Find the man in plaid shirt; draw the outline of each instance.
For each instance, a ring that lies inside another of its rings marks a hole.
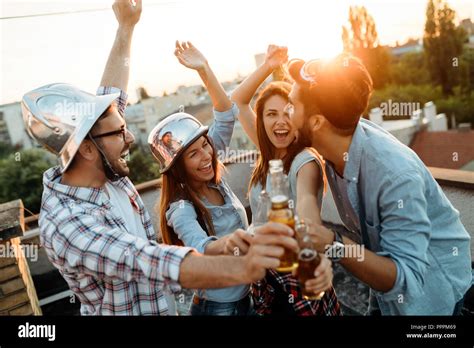
[[[135,188],[127,176],[129,171],[125,158],[134,138],[127,128],[123,117],[127,98],[126,91],[129,73],[129,57],[132,33],[141,13],[141,0],[136,0],[135,6],[128,0],[117,1],[113,7],[119,26],[97,96],[91,95],[66,84],[53,84],[39,88],[25,95],[22,103],[23,115],[29,134],[60,158],[60,165],[45,172],[43,180],[44,188],[39,224],[42,243],[50,260],[62,275],[81,302],[81,314],[86,315],[165,315],[169,313],[164,291],[176,292],[183,288],[216,288],[250,283],[264,277],[266,269],[277,267],[284,247],[298,250],[290,229],[280,224],[267,224],[261,228],[246,256],[204,256],[189,248],[157,244],[150,217]],[[85,114],[60,111],[57,103],[88,103],[94,106],[93,110]]]

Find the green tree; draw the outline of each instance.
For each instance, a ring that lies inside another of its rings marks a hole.
[[[0,202],[6,202],[21,198],[25,207],[35,213],[39,213],[41,202],[41,197],[43,189],[42,182],[42,176],[45,170],[51,167],[55,164],[54,157],[42,149],[29,149],[13,153],[0,160],[0,166],[2,169],[0,172]]]
[[[365,7],[351,6],[349,9],[349,22],[347,27],[345,26],[342,27],[342,37],[344,50],[360,58],[367,68],[373,80],[375,89],[382,88],[388,82],[389,74],[390,55],[386,48],[379,45],[378,36],[374,19],[367,11]]]
[[[142,147],[138,146],[132,149],[128,165],[130,169],[130,173],[129,177],[135,185],[136,184],[156,179],[160,177],[159,169],[159,165],[150,153],[145,151]]]
[[[16,151],[15,147],[7,143],[0,142],[0,158],[4,158]]]
[[[474,88],[474,48],[465,49],[461,57],[460,68],[460,83],[461,91],[463,95],[469,95]]]
[[[426,66],[426,62],[424,58],[424,53],[420,52],[411,52],[403,55],[392,62],[390,72],[390,80],[392,84],[399,85],[404,85],[411,84],[416,85],[429,84],[431,80]]]
[[[463,44],[466,33],[461,27],[456,27],[454,23],[455,13],[444,0],[429,0],[427,7],[425,27],[423,42],[425,55],[432,82],[441,85],[444,96],[452,95],[454,86],[458,83],[460,74],[459,62],[463,51]]]

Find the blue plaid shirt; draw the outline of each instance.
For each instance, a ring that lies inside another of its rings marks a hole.
[[[162,245],[157,243],[151,220],[139,195],[129,178],[125,177],[111,184],[127,193],[131,203],[141,218],[148,240],[137,237],[128,231],[124,219],[113,211],[110,201],[103,188],[71,187],[60,183],[61,175],[59,167],[53,167],[44,173],[43,181],[44,189],[39,224],[41,235],[41,242],[52,264],[57,268],[81,303],[81,315],[168,315],[167,303],[163,291],[179,292],[181,288],[178,282],[180,265],[187,253],[194,249],[190,248]],[[100,87],[97,94],[121,93],[117,101],[118,110],[123,115],[126,106],[127,94],[120,90],[112,87]]]

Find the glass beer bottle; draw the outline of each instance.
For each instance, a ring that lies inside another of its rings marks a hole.
[[[252,216],[252,222],[248,228],[246,232],[251,235],[255,235],[255,229],[265,224],[268,220],[268,214],[270,207],[270,197],[266,191],[262,190],[259,195],[258,200],[256,212],[254,216]]]
[[[308,233],[309,226],[307,222],[303,220],[301,220],[296,223],[295,230],[298,237],[300,249],[298,256],[298,267],[296,272],[296,276],[301,286],[303,297],[307,300],[320,300],[324,295],[324,291],[318,294],[306,290],[305,285],[306,281],[316,278],[315,277],[314,273],[321,261],[320,257],[317,252]]]
[[[270,199],[271,201],[271,208],[268,214],[268,220],[288,225],[290,227],[294,230],[295,222],[294,213],[289,203],[288,182],[287,176],[283,173],[283,162],[280,160],[269,160],[270,169],[271,191]],[[275,270],[278,272],[285,273],[289,273],[297,268],[298,264],[297,254],[291,250],[286,249],[280,260],[280,266]]]

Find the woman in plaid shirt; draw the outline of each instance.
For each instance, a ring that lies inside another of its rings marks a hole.
[[[324,166],[321,158],[315,150],[303,147],[296,140],[296,133],[285,109],[288,103],[288,96],[292,86],[286,82],[272,82],[261,91],[255,103],[255,111],[251,109],[250,102],[256,91],[271,73],[287,61],[287,48],[270,45],[266,55],[265,62],[234,91],[232,99],[240,109],[240,120],[247,133],[260,150],[260,157],[252,175],[249,187],[249,198],[253,216],[255,215],[261,189],[271,192],[270,181],[268,177],[268,161],[275,158],[283,159],[285,171],[288,175],[290,187],[290,198],[296,205],[296,210],[301,217],[310,218],[316,222],[321,223],[319,214],[325,182]],[[290,274],[282,274],[270,269],[264,279],[251,285],[256,313],[263,315],[341,315],[340,309],[334,289],[330,287],[321,300],[304,300],[299,282]],[[306,288],[320,293],[322,279],[310,280],[311,286]],[[236,235],[229,241],[241,247],[246,243]],[[329,262],[324,255],[322,265]]]

